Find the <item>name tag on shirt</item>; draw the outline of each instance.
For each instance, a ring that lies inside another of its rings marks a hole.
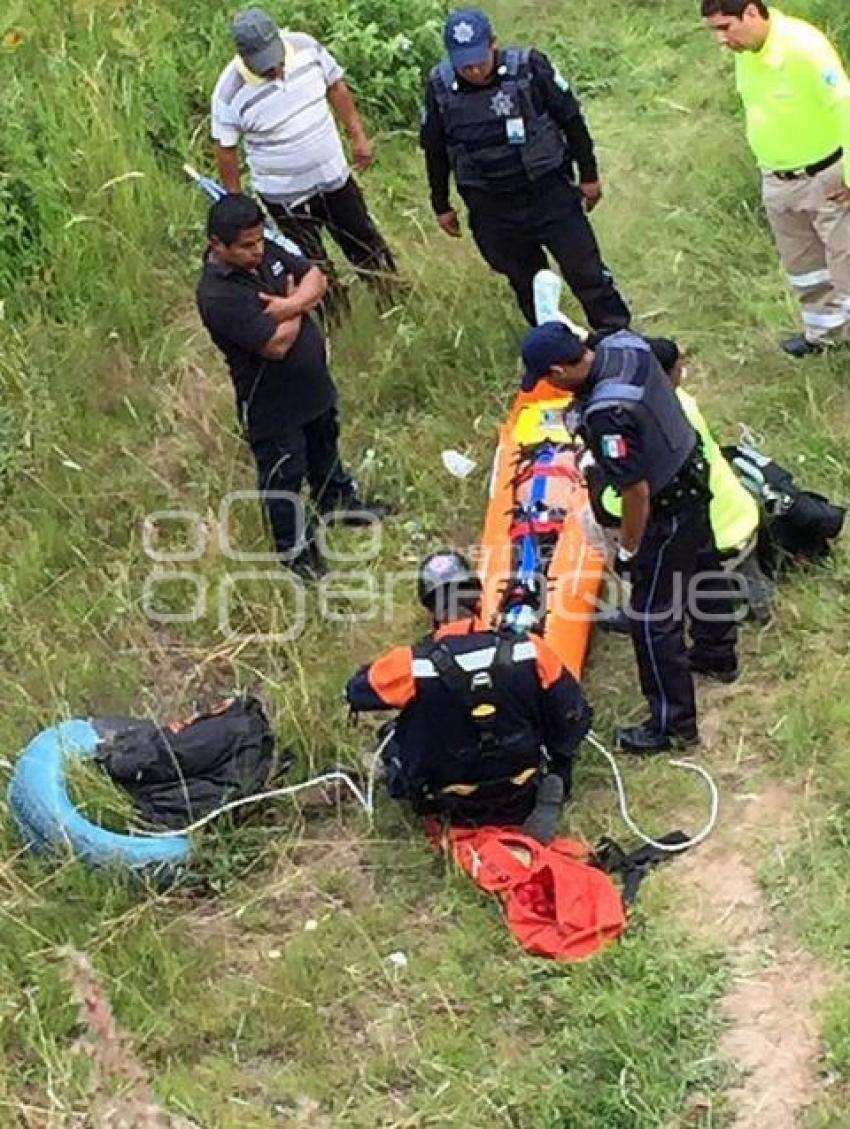
[[[512,117],[507,119],[505,125],[507,142],[512,145],[521,145],[526,143],[526,133],[524,120],[520,117]]]

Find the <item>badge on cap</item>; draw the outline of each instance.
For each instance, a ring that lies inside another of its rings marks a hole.
[[[609,435],[604,435],[601,440],[601,446],[604,457],[614,459],[618,459],[626,457],[628,453],[628,449],[626,441],[622,434],[613,434]]]
[[[459,21],[452,31],[452,36],[455,42],[460,45],[471,43],[475,35],[475,30],[469,22],[465,21]]]

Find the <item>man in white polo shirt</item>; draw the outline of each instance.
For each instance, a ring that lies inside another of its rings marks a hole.
[[[283,233],[296,242],[305,256],[317,262],[331,281],[327,312],[341,314],[348,304],[322,240],[326,228],[355,269],[384,295],[396,269],[391,251],[369,215],[361,190],[351,174],[334,118],[340,119],[351,140],[354,166],[361,171],[372,163],[374,147],[365,131],[341,66],[324,47],[307,34],[283,32],[269,14],[258,7],[241,10],[233,20],[232,33],[237,55],[222,72],[212,97],[212,130],[220,179],[230,193],[241,191],[238,145],[243,141],[252,183]]]

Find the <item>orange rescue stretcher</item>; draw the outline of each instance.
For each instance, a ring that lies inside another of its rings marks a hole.
[[[489,500],[482,539],[480,571],[484,588],[483,611],[486,619],[499,619],[504,625],[541,633],[574,676],[580,678],[585,661],[605,565],[604,539],[592,513],[584,480],[578,465],[579,445],[563,417],[572,396],[543,380],[531,392],[519,394],[501,431],[492,469]]]

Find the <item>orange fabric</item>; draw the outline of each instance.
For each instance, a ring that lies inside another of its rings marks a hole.
[[[589,956],[621,935],[627,923],[620,893],[606,874],[587,863],[587,847],[579,841],[559,837],[546,846],[517,830],[488,826],[474,829],[450,828],[441,839],[440,829],[433,822],[428,829],[432,842],[443,847],[483,891],[497,893],[503,902],[507,924],[521,946],[530,952],[559,960],[578,960]]]
[[[565,671],[564,665],[549,644],[539,636],[534,635],[530,636],[537,653],[536,666],[539,680],[543,689],[547,689],[559,679]]]
[[[375,660],[368,669],[368,680],[372,689],[388,707],[402,709],[414,699],[416,687],[412,671],[412,649],[408,645],[392,649]]]
[[[375,660],[368,669],[368,680],[372,689],[389,707],[402,709],[415,698],[415,682],[412,672],[413,653],[411,646],[402,646],[390,650]],[[434,632],[434,639],[487,630],[486,624],[478,618],[464,617],[444,624]]]
[[[372,689],[389,707],[402,709],[415,698],[415,682],[412,672],[413,652],[410,646],[402,646],[390,650],[375,660],[368,669],[368,680]],[[564,673],[564,666],[553,650],[539,636],[530,636],[538,655],[536,665],[539,679],[544,690],[548,688]],[[436,639],[491,630],[482,619],[464,617],[441,625],[432,635]]]
[[[479,617],[462,617],[443,624],[434,631],[433,636],[436,640],[449,636],[455,636],[487,631],[491,629],[485,621]]]

